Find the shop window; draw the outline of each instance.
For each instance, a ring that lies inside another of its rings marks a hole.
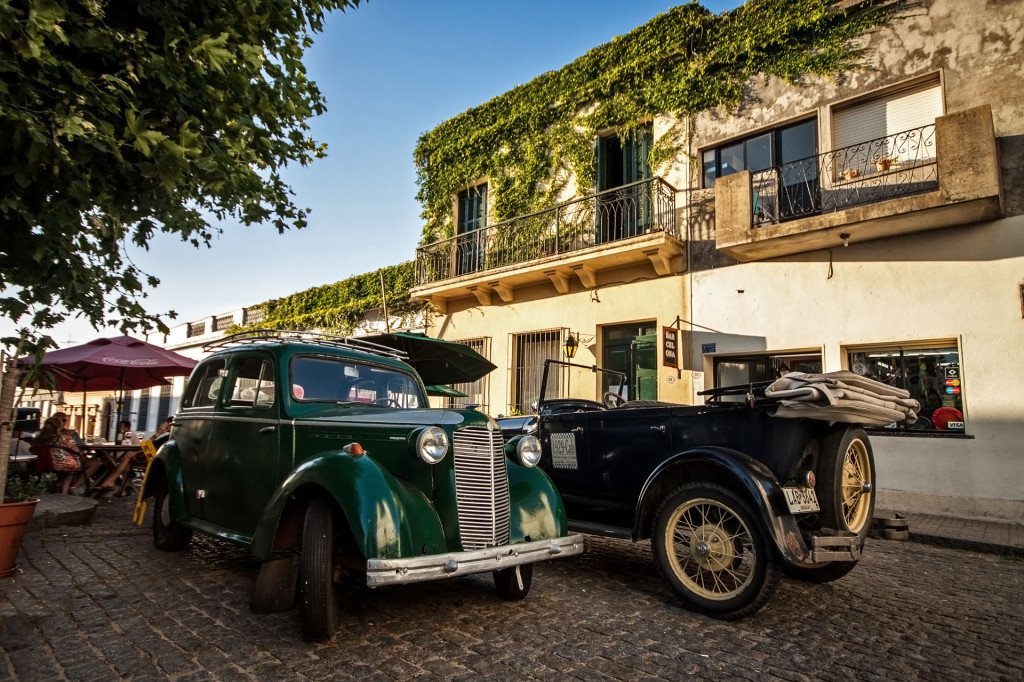
[[[820,353],[792,353],[765,353],[715,357],[713,363],[714,384],[716,388],[772,381],[790,372],[815,373],[822,373],[822,361]],[[744,402],[745,396],[726,396],[721,399],[727,401]]]
[[[911,396],[921,404],[919,418],[914,425],[896,424],[886,427],[893,429],[961,433],[965,432],[965,419],[963,409],[964,388],[958,349],[953,344],[929,347],[880,347],[853,350],[848,353],[849,368],[854,373],[908,390]]]

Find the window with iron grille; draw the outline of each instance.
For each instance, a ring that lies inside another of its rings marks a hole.
[[[509,409],[514,410],[521,414],[528,414],[532,412],[531,404],[539,398],[540,387],[543,375],[544,361],[548,359],[560,359],[562,352],[562,340],[566,335],[567,329],[561,328],[512,335],[512,360],[510,364],[512,394]],[[549,394],[559,395],[559,384],[560,376],[558,372],[552,372],[548,378],[549,386],[547,390]]]
[[[215,317],[213,327],[213,331],[222,331],[230,327],[234,323],[234,319],[233,315],[229,314]]]
[[[187,337],[189,338],[203,335],[205,332],[205,328],[206,324],[205,321],[199,321],[197,322],[192,322],[188,323],[187,332]]]
[[[469,405],[477,405],[481,411],[488,413],[489,375],[484,376],[473,382],[453,383],[452,388],[466,395],[462,397],[450,397],[445,399],[445,406],[451,408],[463,408]],[[484,357],[490,359],[491,340],[488,336],[474,339],[458,340],[458,342],[467,345]]]

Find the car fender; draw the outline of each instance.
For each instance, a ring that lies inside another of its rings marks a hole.
[[[526,467],[506,458],[510,499],[510,538],[513,543],[529,540],[551,539],[568,535],[568,524],[567,517],[561,497],[549,477],[541,470],[535,467]]]
[[[783,557],[789,561],[804,561],[810,554],[797,525],[795,517],[789,512],[781,486],[769,468],[757,460],[737,450],[714,446],[705,446],[680,452],[659,464],[646,480],[641,490],[635,514],[633,534],[635,540],[647,537],[653,516],[664,498],[681,483],[703,481],[727,485],[743,495],[753,506]]]
[[[170,515],[172,520],[189,526],[191,519],[185,503],[183,477],[179,451],[175,442],[171,440],[163,445],[154,457],[150,465],[143,489],[140,495],[143,500],[154,496],[158,485],[167,484],[170,503]]]
[[[267,505],[253,535],[252,552],[257,559],[267,559],[270,555],[280,519],[289,502],[298,495],[321,494],[331,497],[344,515],[357,546],[365,558],[395,559],[421,554],[434,554],[448,551],[441,522],[434,508],[422,492],[404,483],[381,466],[370,455],[354,456],[342,450],[331,450],[319,454],[303,462],[284,481]]]

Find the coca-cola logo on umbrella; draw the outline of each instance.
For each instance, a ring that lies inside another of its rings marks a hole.
[[[155,366],[160,364],[160,361],[156,359],[127,359],[107,356],[99,359],[101,363],[122,366]]]

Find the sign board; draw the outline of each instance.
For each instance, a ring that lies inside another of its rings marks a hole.
[[[716,343],[701,343],[701,353],[705,354],[716,353]]]
[[[675,368],[679,368],[678,343],[678,330],[673,327],[662,327],[662,341],[663,357],[662,362],[663,366]]]

